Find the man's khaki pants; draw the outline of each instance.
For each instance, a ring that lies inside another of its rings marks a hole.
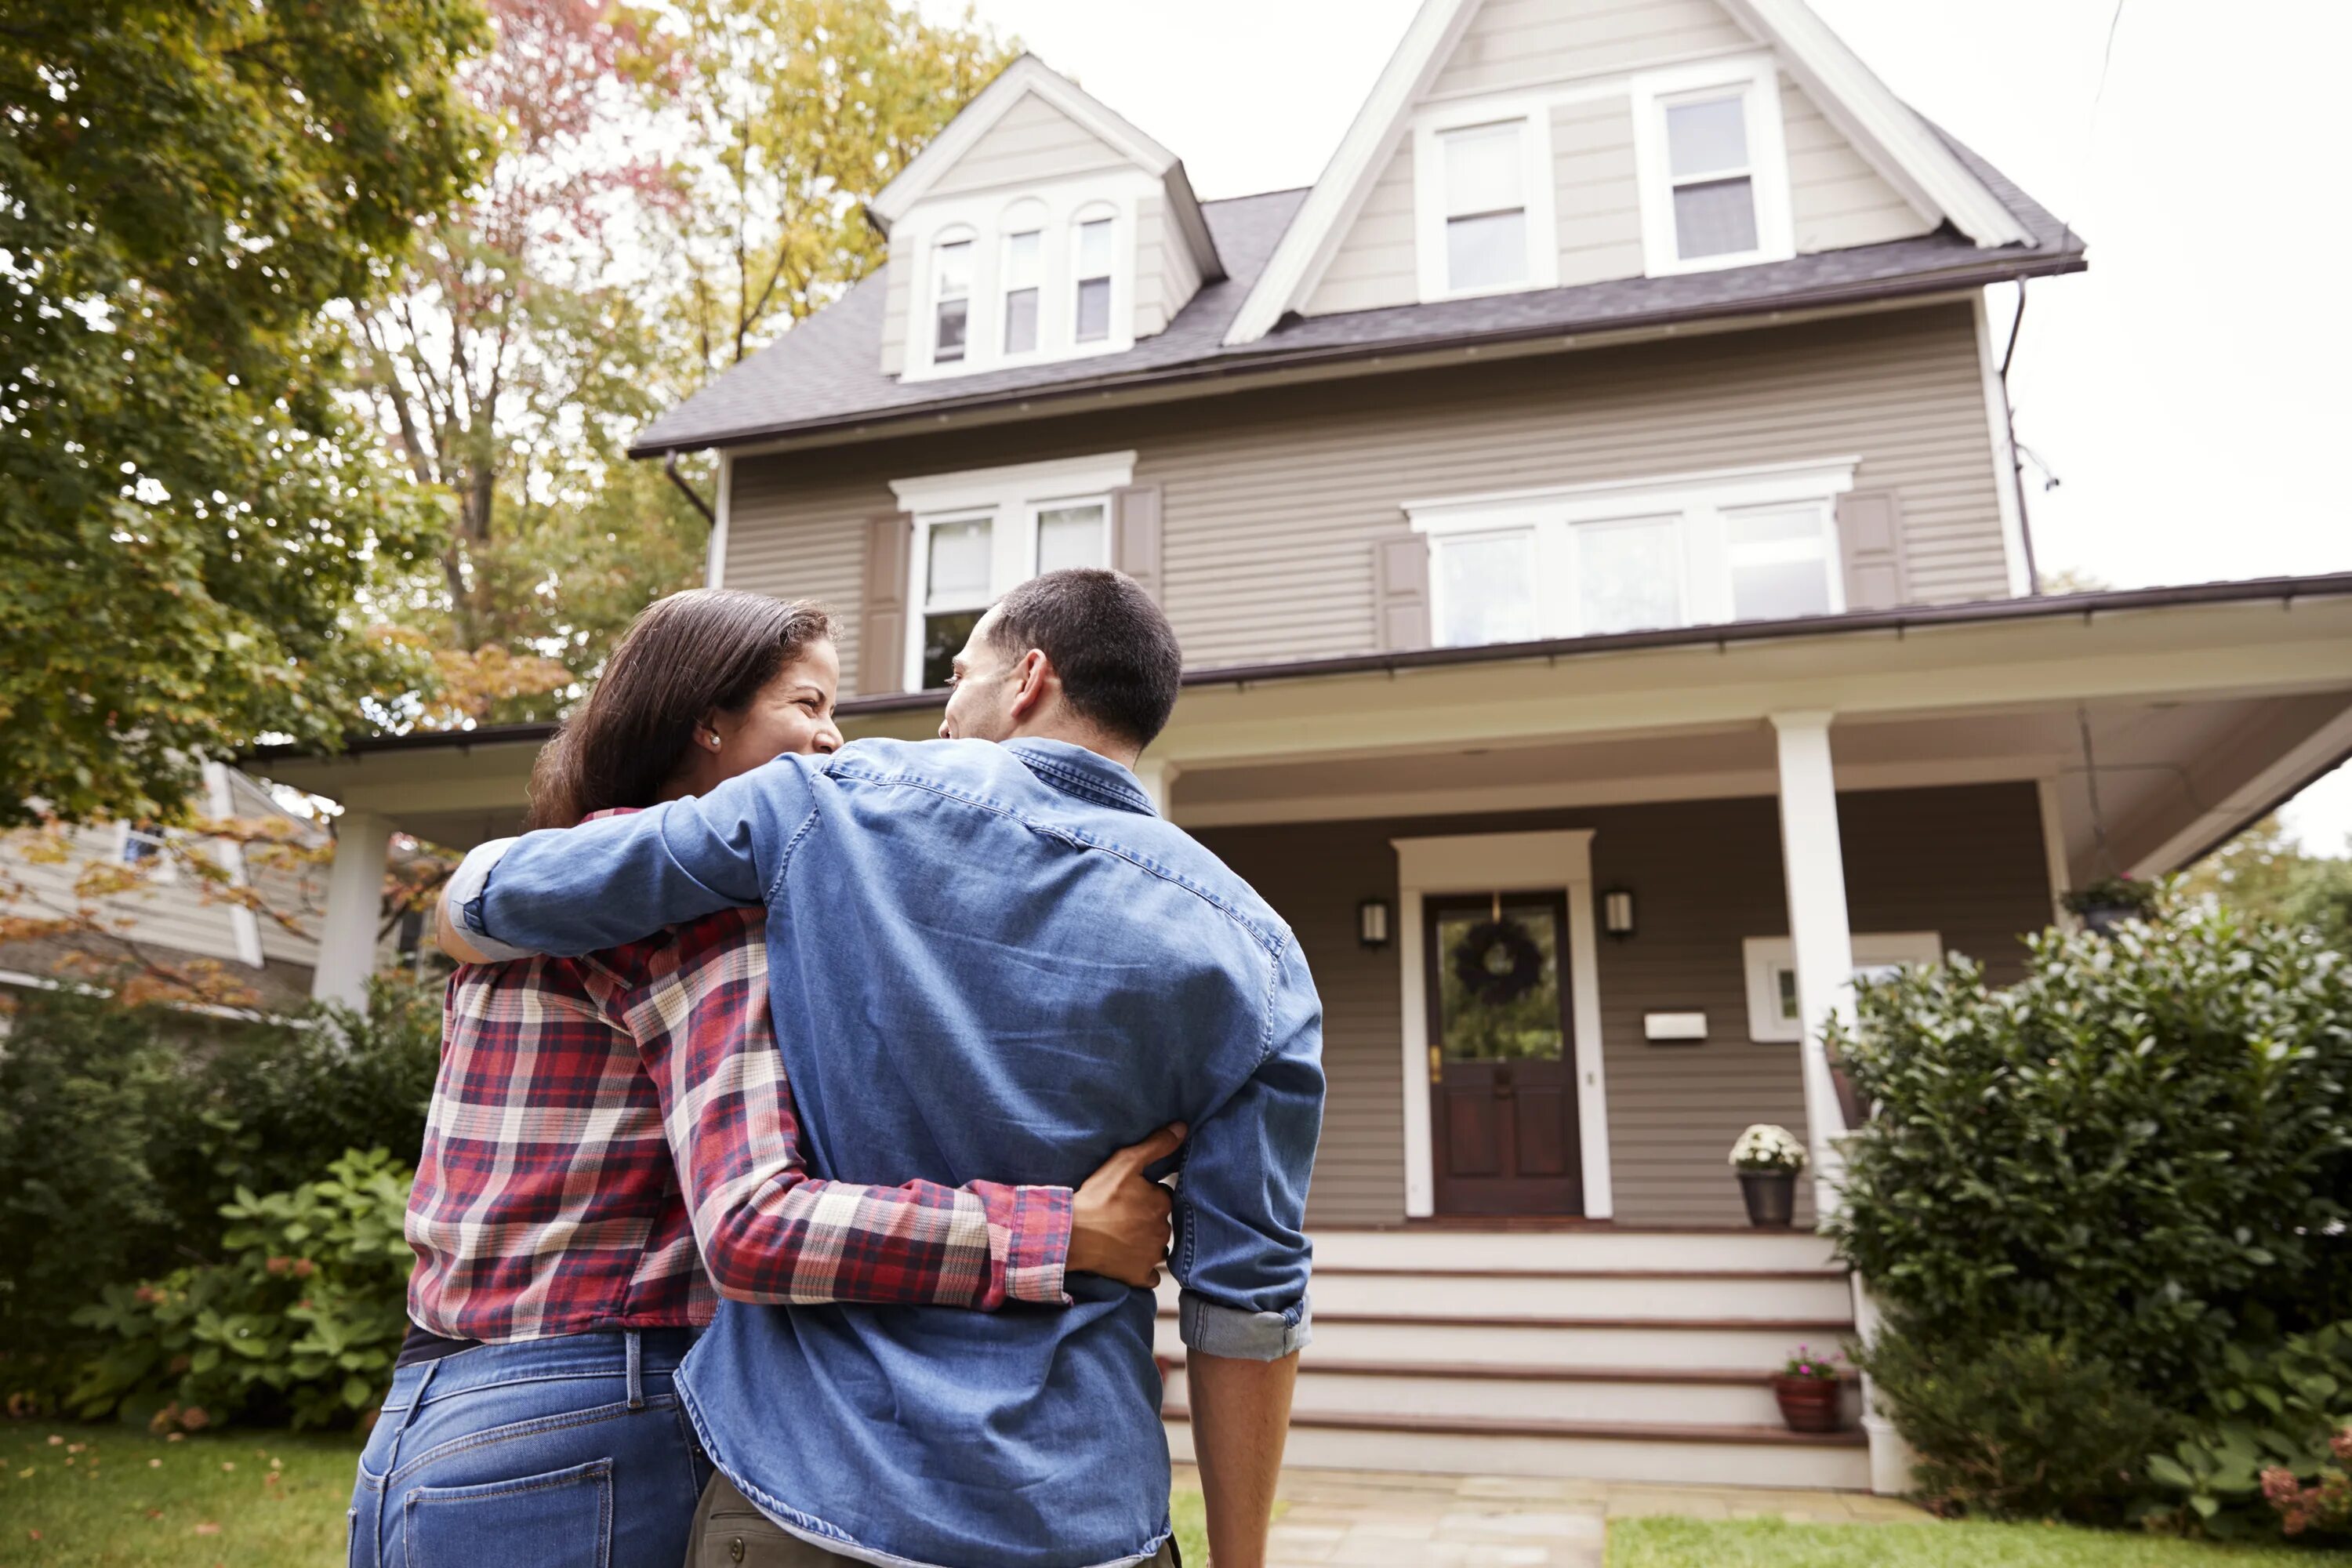
[[[694,1522],[688,1568],[859,1568],[866,1567],[856,1560],[839,1555],[787,1532],[762,1515],[723,1474],[715,1474],[702,1494]],[[1152,1560],[1138,1568],[1181,1568],[1181,1559],[1171,1538]]]

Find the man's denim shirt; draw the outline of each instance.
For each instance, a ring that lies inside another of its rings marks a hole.
[[[853,1182],[994,1180],[1076,1186],[1111,1152],[1172,1121],[1187,1121],[1173,1257],[1183,1342],[1201,1354],[1272,1361],[1306,1343],[1310,1246],[1301,1223],[1324,1098],[1320,1005],[1293,933],[1240,878],[1155,812],[1128,770],[1076,746],[1027,739],[1011,743],[858,742],[831,758],[783,757],[695,799],[477,850],[451,889],[464,925],[492,953],[592,952],[730,905],[766,905],[775,1027],[817,1175]],[[1077,1568],[1146,1559],[1170,1531],[1152,1293],[1076,1274],[1071,1307],[982,1313],[929,1308],[725,1306],[684,1368],[679,1385],[702,1442],[745,1494],[785,1527],[857,1560],[964,1568]]]

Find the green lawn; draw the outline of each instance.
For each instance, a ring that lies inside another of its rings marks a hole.
[[[267,1432],[204,1434],[173,1441],[120,1426],[0,1425],[0,1568],[323,1568],[343,1561],[345,1521],[359,1441],[353,1437],[299,1437]],[[1173,1500],[1180,1542],[1188,1565],[1206,1563],[1201,1497],[1180,1489]]]
[[[1776,1520],[1725,1522],[1671,1518],[1616,1521],[1609,1526],[1608,1568],[2348,1568],[2352,1553],[2281,1547],[2235,1549],[2119,1532],[2043,1526],[1977,1523],[1792,1525]]]

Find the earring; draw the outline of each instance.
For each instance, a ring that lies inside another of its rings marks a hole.
[[[708,744],[715,750],[721,748],[721,738],[715,731],[708,734]]]

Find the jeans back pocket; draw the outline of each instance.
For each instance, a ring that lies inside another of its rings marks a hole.
[[[609,1568],[613,1511],[612,1459],[602,1458],[568,1468],[529,1477],[457,1487],[417,1487],[403,1499],[407,1568],[485,1568],[488,1564],[526,1563],[536,1568]]]

